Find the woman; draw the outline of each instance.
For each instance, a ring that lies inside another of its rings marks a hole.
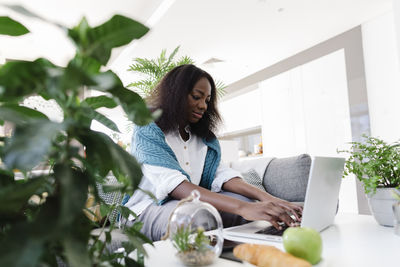
[[[213,132],[220,120],[216,105],[217,96],[214,81],[209,74],[193,65],[183,65],[175,68],[166,74],[156,89],[155,98],[153,102],[154,106],[162,110],[162,114],[156,122],[143,127],[136,127],[132,140],[132,153],[142,165],[143,177],[140,186],[143,190],[150,191],[158,200],[157,204],[146,194],[138,190],[125,205],[139,215],[138,219],[143,222],[142,231],[153,241],[159,240],[164,235],[169,216],[177,204],[178,200],[187,197],[195,188],[201,193],[201,200],[211,204],[220,211],[225,227],[243,223],[247,220],[266,220],[272,223],[276,228],[280,228],[279,222],[291,225],[300,219],[302,209],[298,206],[274,197],[267,193],[248,184],[241,179],[241,174],[219,163],[221,154],[219,144]],[[293,214],[295,219],[288,215]]]

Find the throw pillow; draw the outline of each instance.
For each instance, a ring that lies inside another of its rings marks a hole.
[[[86,216],[91,220],[95,222],[101,222],[103,218],[100,211],[100,204],[96,202],[94,197],[92,193],[90,193],[86,202],[86,208],[92,212],[85,210]],[[104,192],[101,184],[96,182],[96,186],[99,197],[108,205],[111,205],[115,203],[121,203],[122,199],[121,193],[117,191],[113,192],[107,192],[109,193]],[[106,185],[115,185],[119,184],[117,180],[114,176],[111,175],[106,177]],[[116,208],[111,213],[109,217],[109,222],[114,222],[119,214]]]
[[[264,191],[265,191],[265,189],[262,183],[262,179],[261,178],[255,170],[251,168],[247,171],[243,173],[242,172],[243,180],[252,185]]]
[[[291,202],[304,202],[311,162],[311,157],[307,154],[302,154],[298,156],[285,158],[274,158],[269,164],[264,174],[263,184],[267,192],[274,196],[284,199]]]
[[[102,185],[96,182],[96,186],[98,191],[99,196],[107,205],[111,205],[117,203],[121,203],[122,199],[122,197],[121,193],[117,191],[105,193],[103,190]],[[109,185],[117,185],[119,184],[117,180],[113,175],[110,175],[106,177],[107,181],[106,184]],[[114,222],[118,215],[118,213],[117,209],[114,209],[111,214],[110,213],[109,220],[110,222]]]

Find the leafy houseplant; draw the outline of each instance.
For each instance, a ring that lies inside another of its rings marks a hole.
[[[400,143],[396,142],[392,144],[388,144],[379,138],[363,135],[365,142],[351,142],[352,146],[352,150],[343,150],[338,152],[346,152],[351,154],[346,161],[345,166],[344,176],[346,176],[350,173],[352,173],[364,184],[365,194],[375,193],[377,188],[394,188],[400,186]]]
[[[346,161],[345,166],[344,177],[352,173],[363,183],[365,191],[367,195],[370,209],[376,220],[380,224],[386,226],[393,226],[394,218],[392,209],[392,205],[395,201],[392,194],[393,188],[400,188],[400,143],[397,142],[389,144],[379,138],[363,135],[365,142],[352,142],[352,150],[337,151],[350,153],[349,157]]]
[[[138,90],[143,96],[147,98],[152,96],[153,93],[156,86],[164,76],[166,74],[175,67],[186,64],[195,64],[194,60],[187,56],[184,56],[177,60],[174,59],[180,47],[181,46],[177,46],[174,50],[169,56],[166,56],[166,50],[162,50],[160,55],[157,59],[135,58],[134,63],[130,65],[128,71],[132,71],[140,75],[142,79],[141,79],[130,84],[127,86]],[[220,97],[224,95],[226,86],[220,81],[216,81],[217,95]]]
[[[101,203],[102,215],[109,216],[115,208],[125,219],[133,212],[117,203],[107,205],[98,196],[96,184],[106,184],[106,175],[112,172],[120,184],[113,186],[102,186],[105,192],[115,191],[131,194],[138,188],[142,175],[140,166],[135,159],[106,135],[90,129],[91,121],[96,120],[114,131],[118,131],[117,124],[95,110],[102,107],[112,108],[120,104],[130,120],[139,125],[145,125],[154,119],[140,95],[124,88],[118,77],[111,71],[100,71],[100,67],[107,64],[112,48],[128,44],[133,39],[142,37],[149,30],[145,26],[126,17],[115,15],[110,20],[96,27],[90,27],[84,17],[76,27],[69,29],[61,26],[76,45],[76,54],[65,67],[56,66],[46,59],[40,58],[34,61],[12,61],[0,66],[0,123],[8,122],[14,125],[11,137],[0,137],[0,153],[2,164],[0,170],[0,266],[56,266],[61,261],[71,266],[121,266],[123,260],[127,266],[142,266],[142,261],[136,262],[126,255],[136,249],[139,255],[144,255],[143,244],[152,242],[139,232],[141,227],[140,222],[124,230],[130,241],[122,244],[126,251],[117,253],[108,251],[105,246],[111,242],[111,232],[116,226],[112,221],[108,230],[104,229],[105,224],[98,224],[91,221],[84,215],[85,205],[89,190],[95,195],[96,201]],[[49,120],[45,114],[21,105],[22,100],[31,95],[38,95],[47,100],[55,100],[63,112],[63,120],[59,122]],[[0,17],[0,34],[16,36],[30,32],[27,28],[18,22],[8,17]],[[84,87],[106,93],[104,95],[80,99]],[[48,164],[48,169],[33,177],[31,169],[44,162]],[[90,235],[93,227],[101,227],[105,235],[104,243],[98,236]],[[14,172],[16,168],[24,174],[25,179],[16,179]],[[24,14],[35,15],[20,7]],[[81,147],[85,147],[85,156],[80,153]]]

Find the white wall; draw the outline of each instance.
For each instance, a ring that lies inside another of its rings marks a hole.
[[[400,1],[398,0],[393,0],[393,11],[395,23],[395,28],[397,39],[397,49],[399,63],[400,61]]]
[[[330,156],[337,156],[336,150],[347,142],[351,141],[351,131],[349,105],[347,87],[346,69],[343,49],[275,76],[259,84],[262,94],[263,133],[264,155],[271,156],[289,156],[301,153],[308,153],[313,155]]]
[[[371,130],[371,135],[380,137],[389,142],[400,139],[400,79],[399,58],[396,39],[393,12],[389,12],[370,21],[362,25],[363,44],[368,100]]]
[[[220,133],[223,134],[230,133],[251,128],[261,125],[261,109],[260,90],[254,90],[249,92],[222,102],[219,104],[219,108],[221,115],[223,119],[223,124]]]

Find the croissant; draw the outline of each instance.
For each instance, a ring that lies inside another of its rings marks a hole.
[[[240,244],[234,248],[233,252],[234,256],[240,259],[260,267],[311,267],[311,264],[309,262],[282,251],[275,247],[266,245],[246,244]]]

